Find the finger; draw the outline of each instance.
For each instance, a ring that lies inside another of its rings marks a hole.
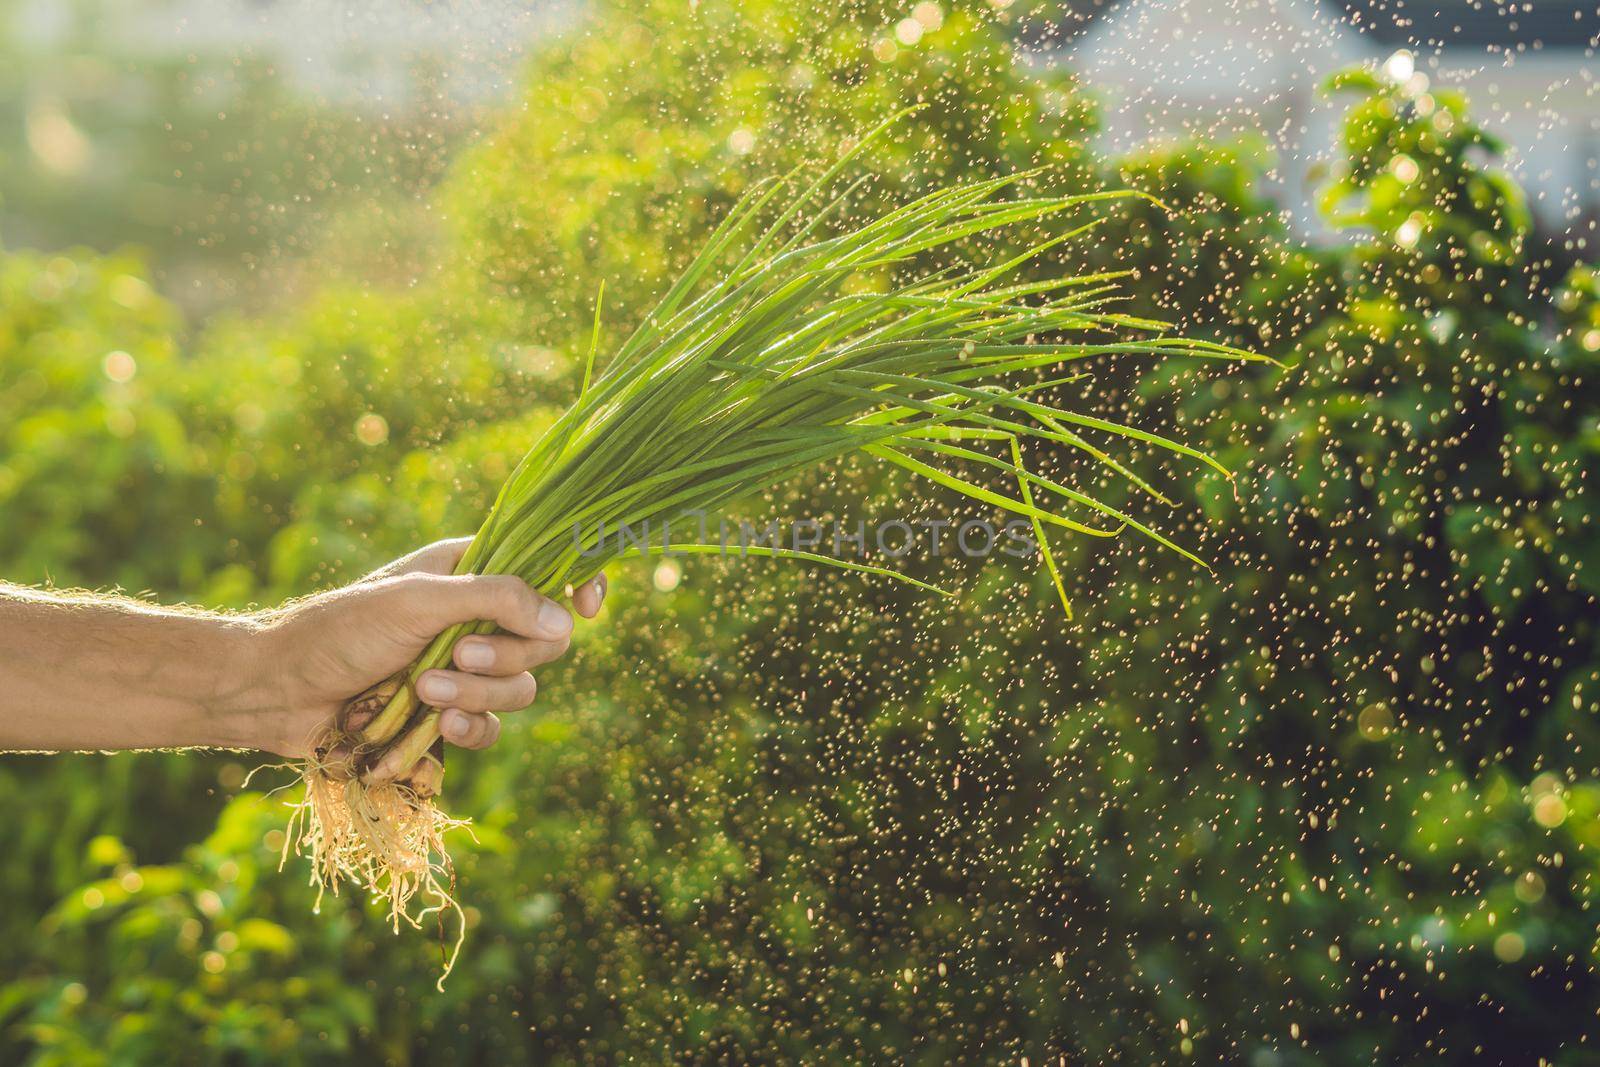
[[[499,634],[495,635],[471,635],[458,641],[453,650],[453,661],[461,670],[476,674],[494,676],[512,676],[552,662],[564,654],[570,646],[570,638],[552,641]]]
[[[353,751],[349,743],[340,743],[332,746],[322,745],[315,746],[312,751],[318,770],[334,780],[343,781],[353,777],[357,770],[351,759]]]
[[[417,689],[419,696],[433,707],[458,709],[471,712],[510,711],[520,710],[533,702],[538,687],[531,673],[523,673],[507,678],[481,676],[448,670],[431,670],[424,673],[419,680]]]
[[[460,747],[471,749],[482,749],[494,744],[500,736],[501,724],[499,717],[493,713],[471,714],[457,708],[448,708],[441,714],[440,731],[445,740]]]
[[[442,738],[429,748],[429,752],[416,761],[405,781],[417,796],[424,798],[437,796],[441,790],[444,767],[444,742]]]
[[[378,783],[394,780],[414,784],[415,775],[420,771],[429,776],[424,767],[431,759],[438,763],[439,777],[442,781],[443,757],[442,742],[436,739],[428,751],[408,764],[403,761],[405,756],[398,745],[381,753],[360,776],[363,782]],[[442,711],[438,718],[444,717]]]
[[[596,616],[603,605],[608,587],[606,576],[602,573],[580,587],[574,593],[572,599],[573,605],[578,614],[586,618],[592,618]]]
[[[565,608],[536,592],[518,577],[507,575],[438,575],[414,573],[392,579],[394,594],[402,602],[401,609],[417,626],[422,637],[429,638],[455,624],[484,620],[495,623],[503,630],[529,638],[560,640],[567,638],[573,627],[572,615]]]
[[[372,783],[385,782],[399,778],[404,771],[408,777],[422,761],[418,760],[409,769],[401,764],[402,755],[398,750],[392,749],[383,753],[367,771],[361,775],[363,781]]]
[[[425,573],[441,575],[452,574],[472,541],[472,537],[462,537],[438,541],[418,549],[383,566],[365,577],[362,581],[369,581],[411,573]]]

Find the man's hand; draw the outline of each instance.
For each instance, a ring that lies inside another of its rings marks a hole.
[[[418,680],[421,697],[442,711],[440,724],[445,740],[476,749],[493,743],[501,730],[496,713],[525,707],[536,693],[530,669],[555,659],[567,649],[573,623],[569,612],[513,577],[451,575],[469,542],[465,539],[431,545],[350,586],[300,601],[280,611],[257,616],[225,615],[162,607],[115,596],[63,595],[0,584],[0,750],[100,750],[203,746],[261,749],[299,758],[325,737],[343,703],[409,664],[437,634],[458,623],[489,620],[502,632],[460,639],[453,651],[454,669],[428,671]],[[573,607],[586,618],[598,613],[606,588],[601,578],[573,592]]]
[[[437,634],[456,624],[481,620],[494,621],[501,633],[468,636],[456,642],[452,657],[455,669],[426,671],[418,681],[418,696],[441,711],[440,730],[447,742],[477,750],[495,743],[502,727],[497,713],[519,710],[534,702],[537,686],[531,671],[560,657],[569,647],[574,620],[568,610],[513,576],[457,576],[452,573],[471,540],[464,538],[435,543],[395,562],[352,585],[296,603],[272,621],[263,635],[262,648],[269,658],[262,673],[280,693],[281,713],[272,716],[259,747],[287,756],[304,757],[318,744],[347,700],[409,665]],[[586,618],[597,615],[606,593],[603,576],[573,591],[572,606]],[[378,776],[393,776],[406,768],[386,768]]]

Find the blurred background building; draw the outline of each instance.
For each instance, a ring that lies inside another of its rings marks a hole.
[[[1279,196],[1303,230],[1315,231],[1314,187],[1335,137],[1336,109],[1319,90],[1329,74],[1354,63],[1383,63],[1391,75],[1464,91],[1487,127],[1509,141],[1512,169],[1529,190],[1541,230],[1555,234],[1600,214],[1600,68],[1596,58],[1600,8],[1583,0],[1537,0],[1506,4],[1485,0],[1211,0],[1112,0],[1069,14],[1044,56],[1073,68],[1104,102],[1106,147],[1125,151],[1153,141],[1258,137],[1275,150]]]
[[[1594,0],[1069,0],[1058,7],[1046,4],[1015,20],[1029,61],[1064,65],[1077,72],[1103,104],[1103,147],[1110,153],[1171,141],[1255,139],[1272,151],[1275,194],[1303,233],[1319,233],[1313,197],[1335,136],[1336,105],[1320,92],[1327,75],[1353,63],[1387,64],[1389,73],[1467,92],[1476,114],[1509,142],[1512,169],[1530,192],[1541,232],[1557,242],[1600,217],[1600,66],[1595,56],[1600,20]],[[35,63],[20,94],[27,110],[26,139],[35,163],[55,175],[88,169],[95,155],[88,117],[72,101],[84,83],[127,81],[138,65],[218,60],[278,77],[324,107],[374,114],[436,131],[472,129],[515,82],[528,44],[572,24],[584,0],[383,0],[336,5],[318,0],[154,0],[124,4],[46,0],[0,0],[0,33],[22,58],[71,54],[74,65]],[[116,90],[122,108],[150,87],[134,84]],[[13,217],[0,233],[26,234],[28,220]],[[998,9],[1019,13],[1010,0],[990,0]]]
[[[299,86],[353,104],[425,106],[495,97],[510,90],[526,46],[569,22],[580,0],[471,0],[467,2],[425,2],[421,0],[375,0],[343,4],[306,0],[158,0],[98,6],[47,0],[20,0],[14,26],[21,39],[43,49],[61,48],[89,29],[106,50],[133,56],[236,55],[266,61]]]
[[[484,129],[518,82],[529,48],[567,23],[577,9],[571,0],[429,2],[390,0],[342,4],[311,0],[0,0],[0,244],[14,247],[140,249],[162,290],[197,319],[219,310],[252,310],[284,300],[344,267],[373,281],[406,282],[429,257],[430,212],[426,195],[457,150]],[[361,261],[337,262],[342,251]]]

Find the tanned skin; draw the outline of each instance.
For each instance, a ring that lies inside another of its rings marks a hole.
[[[533,669],[556,660],[567,651],[574,623],[569,610],[511,576],[458,576],[451,574],[469,542],[465,538],[434,543],[355,583],[263,614],[235,615],[163,608],[127,598],[54,593],[0,583],[0,751],[52,751],[211,747],[260,750],[300,758],[313,750],[346,700],[408,665],[438,633],[458,623],[489,619],[499,626],[496,635],[463,637],[453,648],[453,669],[427,671],[419,681],[419,695],[442,712],[440,724],[445,741],[467,748],[486,748],[500,737],[500,713],[526,708],[536,697]],[[573,591],[572,608],[588,619],[598,614],[606,592],[604,576]],[[393,777],[408,768],[379,766],[375,778]]]

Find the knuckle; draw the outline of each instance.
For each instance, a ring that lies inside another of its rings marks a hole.
[[[405,617],[420,622],[428,616],[430,602],[434,600],[439,590],[435,576],[422,573],[408,573],[382,578],[379,583],[393,599],[387,602]]]
[[[494,705],[492,686],[480,679],[474,679],[463,684],[456,703],[463,711],[482,712]]]
[[[539,641],[527,641],[521,646],[515,659],[518,670],[531,670],[554,661],[560,655],[551,642]]]
[[[519,618],[526,632],[536,632],[540,627],[539,618],[543,607],[547,599],[526,583],[522,583],[519,601]]]
[[[496,601],[503,607],[506,614],[517,622],[519,626],[536,617],[538,606],[538,596],[529,586],[518,577],[510,575],[494,575]]]
[[[425,595],[435,588],[434,580],[435,576],[419,572],[409,572],[384,579],[385,584],[407,596],[416,596]]]
[[[498,603],[504,603],[510,593],[505,575],[467,575],[462,579],[469,583],[475,594],[487,601]]]
[[[498,574],[485,577],[485,580],[491,582],[499,592],[513,602],[517,601],[528,592],[528,588],[522,580],[514,575]]]
[[[438,542],[418,551],[408,562],[421,569],[422,574],[442,574],[452,563],[454,554],[448,542]]]

